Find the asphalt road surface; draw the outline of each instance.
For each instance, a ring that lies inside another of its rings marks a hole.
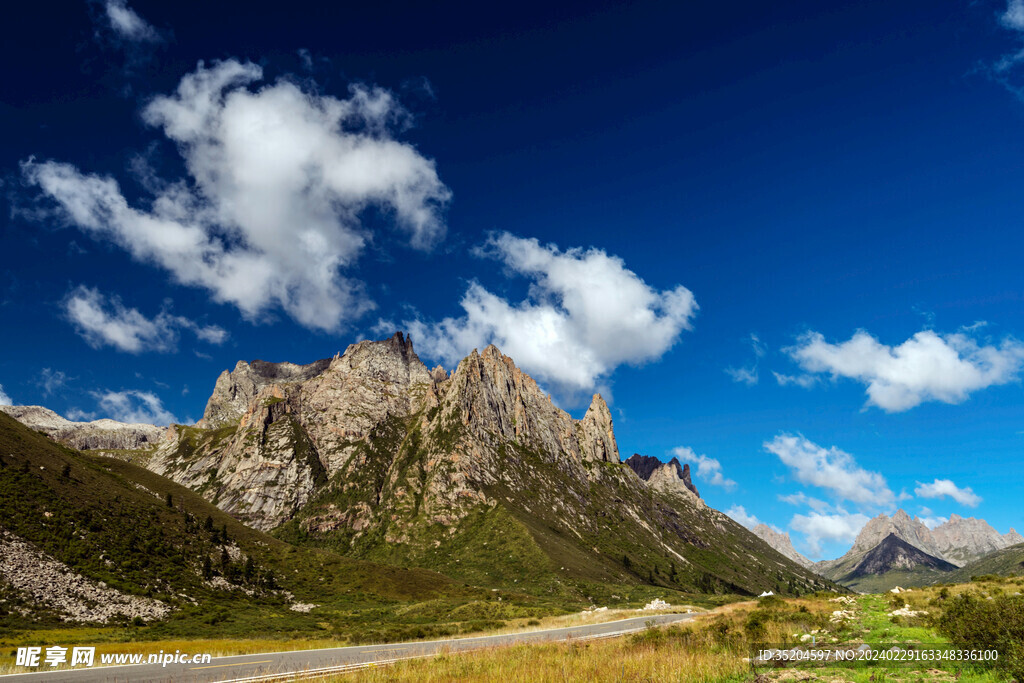
[[[511,634],[444,640],[256,654],[214,658],[210,664],[171,664],[164,667],[158,664],[145,664],[83,668],[50,672],[41,667],[29,673],[0,676],[0,683],[45,683],[182,682],[195,683],[217,681],[275,680],[279,677],[286,680],[289,673],[298,674],[315,670],[336,668],[341,671],[370,663],[437,654],[441,650],[460,652],[489,647],[598,637],[641,630],[649,623],[666,624],[691,618],[697,614],[665,614],[639,617],[597,624]]]

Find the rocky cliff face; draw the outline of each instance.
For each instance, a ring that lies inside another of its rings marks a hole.
[[[226,511],[261,529],[273,529],[289,541],[324,543],[357,556],[434,568],[464,580],[509,583],[538,571],[601,582],[646,581],[715,590],[811,589],[824,583],[790,562],[733,521],[699,502],[686,468],[668,464],[674,485],[648,485],[620,462],[610,410],[598,394],[580,421],[558,408],[533,380],[493,346],[465,357],[450,376],[443,368],[428,370],[415,354],[411,342],[400,333],[384,341],[354,343],[342,355],[306,366],[242,363],[220,377],[201,426],[180,428],[150,461],[150,468],[194,489]]]
[[[868,552],[891,534],[895,534],[899,538],[933,556],[942,556],[942,551],[937,545],[931,531],[919,520],[911,517],[901,508],[891,518],[883,514],[869,521],[858,535],[850,552],[855,553]]]
[[[951,514],[948,521],[930,531],[936,546],[944,558],[960,566],[995,551],[1023,541],[1014,540],[1021,537],[1012,529],[1005,536],[1000,534],[984,520],[972,518],[964,518],[955,514]]]
[[[265,388],[273,385],[304,381],[322,374],[330,365],[332,359],[323,359],[307,365],[297,365],[285,362],[279,363],[272,363],[256,360],[250,363],[239,361],[232,372],[226,370],[218,377],[212,394],[205,409],[203,418],[197,426],[209,428],[218,428],[228,424],[237,423],[247,411],[254,398]]]
[[[674,491],[700,500],[699,494],[691,479],[689,464],[682,465],[676,456],[666,463],[657,458],[638,454],[634,454],[624,462],[644,481],[653,488],[663,491]]]
[[[785,556],[804,567],[808,568],[812,567],[814,563],[809,559],[796,551],[792,544],[790,536],[787,532],[780,533],[765,524],[758,524],[751,531],[773,548]]]
[[[285,363],[239,362],[234,371],[221,374],[201,425],[175,428],[174,438],[162,445],[149,463],[149,468],[199,492],[226,511],[262,530],[273,528],[290,518],[332,474],[345,467],[360,446],[389,416],[406,416],[437,404],[439,387],[447,381],[442,372],[431,375],[413,351],[411,342],[399,333],[386,341],[353,343],[342,355],[303,366]]]
[[[51,410],[40,406],[0,406],[1,410],[28,427],[72,448],[83,450],[99,450],[142,449],[154,447],[164,439],[167,428],[146,424],[133,424],[104,419],[87,422],[69,421]]]

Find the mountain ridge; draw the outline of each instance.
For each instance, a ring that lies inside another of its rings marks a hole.
[[[640,583],[704,592],[802,592],[832,585],[772,549],[768,544],[700,500],[679,461],[663,465],[672,487],[644,480],[620,460],[611,413],[598,393],[579,421],[556,406],[538,384],[493,345],[467,355],[450,374],[442,368],[427,369],[401,332],[385,340],[354,343],[344,353],[306,365],[242,362],[219,376],[200,424],[173,426],[146,464],[153,471],[190,488],[235,517],[290,542],[333,549],[350,556],[404,566],[429,568],[477,585],[530,586],[537,590],[601,595],[602,586]]]

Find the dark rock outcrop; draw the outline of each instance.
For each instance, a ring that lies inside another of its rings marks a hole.
[[[689,464],[681,464],[678,458],[674,457],[667,463],[655,457],[637,454],[628,458],[625,462],[639,477],[653,487],[674,490],[686,490],[699,499],[700,497],[697,489],[691,480]]]
[[[906,571],[923,568],[946,572],[955,570],[956,566],[951,563],[927,553],[901,539],[896,534],[892,533],[862,557],[847,578],[854,578],[872,575],[877,575],[897,570]]]

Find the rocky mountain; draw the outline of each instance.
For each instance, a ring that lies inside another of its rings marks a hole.
[[[628,458],[625,462],[640,478],[658,490],[679,492],[684,495],[691,494],[699,501],[700,497],[697,489],[692,483],[689,464],[681,464],[678,458],[674,457],[667,463],[655,457],[635,454]]]
[[[948,521],[931,530],[935,545],[943,557],[957,565],[961,566],[1001,549],[1024,542],[1023,538],[1012,527],[1006,535],[1000,534],[984,520],[972,518],[964,518],[956,514],[951,514]]]
[[[779,533],[767,525],[762,523],[757,525],[752,529],[753,533],[770,545],[773,548],[785,556],[804,567],[809,568],[813,567],[814,563],[808,558],[799,553],[793,546],[788,532]]]
[[[168,429],[148,424],[124,423],[109,419],[101,419],[88,422],[78,422],[67,420],[53,411],[40,406],[0,406],[0,410],[32,429],[40,432],[72,448],[83,450],[115,450],[151,448],[157,445],[165,435]]]
[[[946,572],[956,569],[954,565],[940,558],[928,554],[898,537],[895,533],[891,533],[861,558],[846,578],[855,578],[870,575],[878,575],[893,571],[907,571],[922,568]]]
[[[172,637],[273,633],[281,622],[308,635],[322,635],[324,620],[345,631],[340,637],[376,638],[375,634],[359,634],[362,609],[373,609],[375,622],[399,622],[422,628],[422,614],[402,615],[413,604],[446,602],[449,610],[495,598],[491,590],[467,587],[433,572],[400,569],[347,558],[320,550],[296,548],[243,525],[187,489],[129,462],[73,450],[50,440],[0,412],[0,631],[9,633],[79,622],[123,626],[145,622],[148,633]],[[519,601],[517,609],[531,609],[528,602]]]
[[[823,574],[828,576],[835,575],[837,571],[846,574],[856,565],[860,558],[877,546],[890,535],[894,535],[930,555],[943,558],[942,552],[938,547],[929,529],[919,519],[911,518],[904,510],[900,509],[891,517],[881,514],[870,520],[859,533],[849,551],[837,560],[820,562],[816,565]]]
[[[929,556],[947,563],[954,569],[979,559],[994,551],[1010,546],[1019,535],[1012,529],[1005,535],[1000,534],[983,520],[952,515],[949,520],[931,530],[919,519],[911,518],[902,508],[891,517],[882,514],[869,521],[858,535],[850,550],[840,558],[816,563],[815,567],[820,574],[848,586],[884,590],[885,580],[864,583],[862,566],[866,557],[892,536]],[[919,583],[938,580],[937,572],[948,571],[922,564],[917,576],[891,576],[892,585],[913,585],[913,580]],[[857,579],[857,585],[852,584],[850,579]],[[880,551],[885,556],[887,548]]]
[[[726,516],[704,505],[679,461],[652,467],[646,480],[620,461],[610,410],[598,394],[579,421],[553,404],[543,389],[494,346],[467,356],[450,375],[442,367],[429,370],[418,358],[409,339],[399,333],[387,340],[352,344],[343,354],[308,365],[244,362],[219,377],[201,423],[193,427],[177,426],[148,462],[151,469],[194,490],[240,520],[293,542],[328,547],[350,555],[406,566],[426,567],[478,585],[525,586],[546,591],[586,590],[592,596],[602,586],[638,582],[692,590],[745,592],[811,590],[826,582],[781,555]]]

